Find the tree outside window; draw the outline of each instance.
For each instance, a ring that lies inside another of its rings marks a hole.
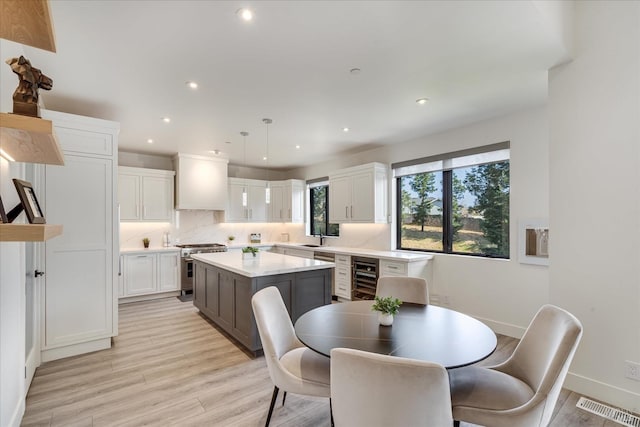
[[[329,223],[329,216],[328,197],[329,189],[328,185],[323,185],[310,188],[309,192],[310,196],[310,235],[339,236],[339,224]]]
[[[398,177],[398,193],[401,194],[398,211],[398,248],[403,249],[423,250],[504,258],[509,258],[509,160],[504,161],[434,172],[427,172]]]

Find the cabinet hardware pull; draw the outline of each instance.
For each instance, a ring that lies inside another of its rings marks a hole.
[[[345,206],[345,217],[347,218],[349,217],[348,212],[348,206]]]

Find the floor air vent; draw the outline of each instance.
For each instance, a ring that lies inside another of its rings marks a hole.
[[[581,397],[575,406],[586,411],[616,422],[622,425],[630,427],[640,427],[640,417],[624,411],[617,409],[608,406],[583,397]]]

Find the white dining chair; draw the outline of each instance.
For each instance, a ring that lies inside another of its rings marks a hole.
[[[428,286],[426,280],[420,277],[394,276],[381,276],[377,283],[376,296],[383,297],[387,297],[392,296],[401,300],[402,302],[420,304],[425,305],[429,304],[429,295]]]
[[[343,348],[331,349],[331,397],[333,412],[333,419],[337,427],[377,427],[400,426],[451,427],[453,422],[448,374],[443,366],[430,362],[396,357]]]
[[[582,335],[583,328],[579,320],[563,309],[550,305],[545,305],[536,314],[513,353],[506,361],[496,366],[488,367],[466,367],[450,370],[450,378],[453,414],[457,426],[460,421],[495,427],[529,427],[548,426],[559,394]]]
[[[271,286],[256,292],[252,298],[252,306],[262,345],[270,377],[274,385],[274,389],[265,426],[269,425],[277,397],[280,389],[284,390],[283,406],[287,392],[330,398],[330,359],[311,350],[299,341],[295,334],[294,328],[280,293],[276,287]]]

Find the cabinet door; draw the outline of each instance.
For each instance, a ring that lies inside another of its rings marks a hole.
[[[219,297],[218,302],[219,314],[218,321],[227,331],[232,329],[233,316],[234,278],[231,272],[223,270],[219,270],[218,275],[218,281],[219,289],[218,293]]]
[[[347,175],[342,177],[330,178],[329,187],[329,222],[334,223],[349,222],[351,215],[351,179]]]
[[[64,225],[64,234],[45,243],[45,255],[44,318],[45,329],[43,350],[113,336],[113,324],[117,263],[114,246],[117,242],[117,225],[115,215],[115,166],[112,159],[86,157],[65,152],[65,166],[46,166],[45,195],[37,195],[44,204],[47,222]]]
[[[304,215],[305,209],[304,205],[305,199],[305,187],[302,182],[294,181],[288,189],[287,191],[290,193],[290,197],[286,198],[286,201],[289,202],[288,208],[287,221],[294,223],[304,223]]]
[[[158,264],[159,262],[158,271],[158,291],[172,291],[180,289],[179,282],[179,253],[170,252],[172,253],[158,253]]]
[[[173,179],[168,177],[142,176],[142,219],[149,221],[171,221],[173,208]]]
[[[248,208],[243,205],[243,200],[248,197],[245,193],[246,187],[244,183],[235,181],[233,182],[230,181],[228,188],[228,204],[225,215],[225,222],[244,222],[247,220]]]
[[[214,267],[206,266],[205,279],[206,285],[204,311],[214,319],[218,318],[220,314],[220,290],[221,270]]]
[[[248,222],[266,222],[267,218],[266,191],[266,181],[259,181],[254,183],[250,183],[247,188],[248,192],[248,206],[249,210],[248,215]]]
[[[252,333],[252,329],[255,328],[254,324],[251,301],[252,294],[252,282],[250,278],[234,275],[233,322],[233,331],[235,336],[242,342],[249,346],[251,344],[250,339]]]
[[[157,275],[156,277],[157,260],[156,254],[145,254],[141,255],[129,255],[125,256],[125,278],[124,282],[125,286],[125,295],[129,296],[152,293],[156,291]]]
[[[127,174],[118,174],[118,202],[120,206],[120,221],[135,221],[141,219],[141,208],[139,204],[140,200],[140,176]]]
[[[193,289],[193,298],[194,306],[203,311],[206,309],[206,265],[197,261],[193,263],[194,274],[193,275],[194,280]]]
[[[286,203],[286,190],[285,186],[279,184],[275,185],[273,183],[270,187],[270,221],[275,222],[284,222],[288,219],[286,217],[288,210]]]
[[[363,172],[352,176],[352,180],[351,203],[352,209],[350,217],[350,221],[355,222],[375,222],[375,214],[374,210],[375,206],[375,201],[373,172]]]

